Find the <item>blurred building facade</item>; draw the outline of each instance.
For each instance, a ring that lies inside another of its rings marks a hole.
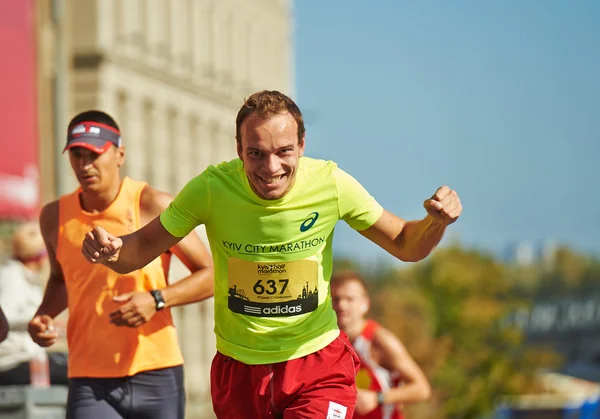
[[[245,97],[257,90],[276,89],[293,96],[292,52],[292,0],[104,0],[44,0],[35,2],[37,23],[39,112],[39,145],[42,204],[75,189],[77,185],[66,157],[62,155],[68,121],[78,112],[89,109],[101,109],[114,116],[119,122],[126,151],[125,174],[137,180],[146,180],[157,188],[175,194],[187,181],[210,165],[235,157],[235,116]],[[211,418],[209,383],[210,363],[215,351],[212,300],[174,310],[185,360],[188,395],[188,418]],[[171,278],[181,278],[186,273],[181,264],[173,263]]]
[[[529,266],[539,262],[547,267],[550,267],[554,264],[557,252],[560,247],[558,242],[554,240],[546,240],[535,242],[531,241],[517,242],[512,243],[505,247],[501,255],[502,260],[508,263],[524,266]]]

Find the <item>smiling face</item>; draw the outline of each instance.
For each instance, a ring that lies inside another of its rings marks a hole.
[[[243,161],[245,172],[252,190],[262,199],[271,200],[280,199],[288,193],[294,184],[300,159],[304,152],[304,135],[299,141],[298,136],[298,126],[293,116],[288,112],[265,116],[254,114],[247,117],[240,126],[240,139],[238,143],[238,156]]]
[[[69,149],[69,156],[71,165],[75,175],[84,192],[99,193],[103,191],[108,190],[114,186],[115,182],[120,183],[120,167],[124,162],[124,148],[112,146],[101,154],[82,147],[74,147]]]

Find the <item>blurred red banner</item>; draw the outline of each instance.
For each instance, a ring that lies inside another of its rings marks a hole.
[[[28,218],[37,215],[39,203],[39,183],[37,151],[37,108],[35,18],[34,0],[0,0],[0,76],[0,218]]]

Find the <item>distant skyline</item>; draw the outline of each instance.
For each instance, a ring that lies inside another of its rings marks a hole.
[[[508,246],[521,242],[536,244],[549,241],[567,245],[579,251],[600,255],[600,177],[597,172],[600,145],[600,2],[585,0],[566,2],[557,0],[418,2],[382,0],[375,2],[298,0],[294,1],[295,24],[295,98],[305,113],[308,156],[334,160],[363,184],[385,208],[408,220],[425,216],[422,202],[444,183],[457,190],[465,207],[462,218],[451,227],[443,245],[455,238],[468,247],[476,247],[502,254]],[[340,222],[334,244],[336,254],[365,260],[394,259]]]

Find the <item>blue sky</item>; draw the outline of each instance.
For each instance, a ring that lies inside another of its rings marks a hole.
[[[600,254],[600,178],[597,161],[600,149],[600,2],[593,0],[561,1],[551,0],[360,1],[295,0],[294,4],[295,78],[295,97],[306,117],[308,156],[333,160],[359,180],[383,206],[405,219],[423,218],[422,202],[444,183],[457,190],[464,205],[463,216],[450,229],[445,242],[456,239],[465,245],[499,252],[512,242],[554,240],[584,252]],[[385,253],[341,223],[336,231],[335,250],[340,254],[372,260],[383,257]]]

